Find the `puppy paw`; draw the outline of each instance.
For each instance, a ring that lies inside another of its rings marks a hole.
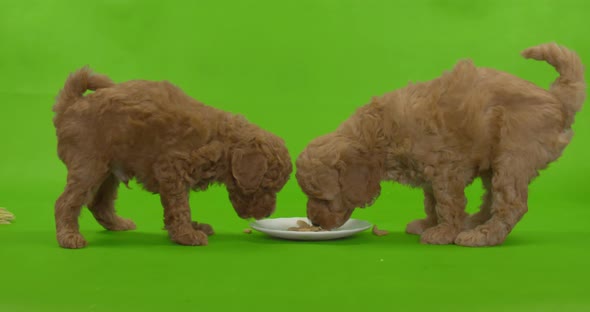
[[[137,229],[135,224],[132,220],[128,219],[118,218],[113,222],[107,223],[103,223],[103,225],[107,230],[112,231],[122,231],[133,230]]]
[[[447,224],[440,224],[425,230],[422,234],[420,238],[420,242],[424,244],[435,244],[437,245],[452,244],[459,233],[459,229],[457,227]]]
[[[427,229],[432,227],[436,225],[435,221],[427,218],[425,219],[418,219],[411,222],[407,224],[406,229],[406,233],[416,235],[420,235]]]
[[[202,231],[203,232],[208,236],[214,235],[215,233],[211,225],[203,223],[199,223],[195,221],[194,221],[191,223],[193,228],[196,230]]]
[[[484,224],[485,222],[489,220],[490,216],[484,215],[479,212],[469,216],[465,219],[464,230],[470,230],[475,228],[480,225]]]
[[[458,245],[469,247],[495,246],[503,243],[507,235],[507,231],[500,229],[493,229],[493,227],[488,224],[484,224],[476,227],[476,228],[466,231],[460,233],[455,240],[455,244]]]
[[[207,235],[203,231],[191,229],[192,230],[181,234],[176,234],[170,237],[176,243],[181,245],[194,246],[204,246],[208,244],[208,239]]]
[[[86,240],[84,238],[80,233],[69,232],[67,233],[61,233],[57,234],[57,239],[60,246],[64,248],[73,249],[77,249],[85,247],[87,244]]]

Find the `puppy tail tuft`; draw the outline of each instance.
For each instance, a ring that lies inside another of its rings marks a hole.
[[[111,79],[104,75],[94,74],[88,66],[85,66],[69,76],[65,83],[64,87],[60,92],[57,97],[56,103],[53,107],[53,111],[57,113],[62,113],[72,104],[82,97],[87,90],[97,90],[97,89],[110,87],[114,85],[114,83]]]
[[[584,67],[578,55],[565,47],[557,45],[556,43],[547,43],[526,49],[522,52],[522,56],[528,59],[543,60],[555,67],[560,75],[551,86],[550,91],[555,97],[561,101],[565,107],[569,126],[573,123],[574,116],[581,108],[586,97],[586,84],[584,80]]]

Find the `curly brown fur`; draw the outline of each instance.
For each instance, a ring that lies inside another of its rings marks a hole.
[[[189,190],[204,190],[213,183],[225,184],[229,197],[238,215],[243,218],[267,218],[275,209],[276,194],[286,183],[292,170],[291,160],[283,140],[236,115],[207,106],[193,99],[168,82],[155,82],[138,80],[115,84],[106,76],[92,74],[88,68],[83,68],[69,77],[57,99],[54,122],[58,139],[58,155],[68,168],[67,184],[63,193],[56,202],[55,213],[58,243],[64,248],[80,248],[87,244],[79,231],[78,219],[82,205],[86,205],[100,224],[107,229],[115,231],[135,229],[135,224],[115,214],[114,202],[120,182],[127,184],[133,177],[148,191],[159,194],[164,208],[164,222],[172,240],[182,245],[207,245],[207,235],[214,232],[210,225],[192,223],[189,199]],[[83,97],[87,90],[96,91]]]
[[[546,61],[555,67],[560,75],[549,91],[509,74],[488,68],[477,68],[469,60],[460,61],[453,70],[432,81],[414,84],[373,99],[370,104],[360,108],[334,132],[317,138],[310,143],[297,159],[297,180],[308,197],[308,218],[315,224],[327,229],[338,227],[348,219],[355,207],[362,207],[372,202],[379,194],[381,181],[390,180],[424,189],[426,218],[408,223],[407,232],[421,235],[422,243],[439,244],[454,243],[467,246],[484,246],[501,244],[527,210],[528,185],[540,170],[559,157],[572,138],[571,125],[585,98],[585,85],[581,61],[574,52],[554,44],[544,44],[524,50],[523,57]],[[466,200],[463,189],[479,176],[486,190],[480,212],[468,217],[465,211]]]

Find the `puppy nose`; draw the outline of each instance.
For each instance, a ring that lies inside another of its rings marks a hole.
[[[319,227],[320,225],[320,224],[315,222],[311,222],[312,224],[312,226]]]

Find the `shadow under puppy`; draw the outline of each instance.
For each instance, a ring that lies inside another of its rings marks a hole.
[[[468,60],[459,61],[453,70],[432,81],[414,84],[373,99],[371,103],[360,108],[334,132],[314,139],[299,156],[296,162],[298,183],[308,197],[307,210],[308,218],[315,224],[327,229],[339,227],[348,220],[355,207],[369,206],[380,193],[380,181],[391,180],[423,189],[426,218],[409,223],[406,229],[408,233],[421,235],[421,242],[431,244],[457,244],[467,246],[485,246],[501,244],[527,210],[528,185],[548,164],[558,158],[573,136],[571,125],[585,98],[584,69],[578,56],[572,51],[554,44],[543,44],[526,50],[521,54],[526,58],[546,61],[555,67],[560,75],[548,91],[512,75],[492,69],[476,67]],[[485,191],[479,213],[467,217],[464,190],[477,176],[482,179]]]
[[[67,167],[67,185],[55,205],[56,228],[59,245],[66,248],[81,248],[87,244],[79,230],[78,219],[82,206],[86,205],[100,224],[110,231],[132,230],[136,226],[132,221],[121,218],[115,212],[114,203],[120,182],[127,184],[133,177],[148,191],[159,194],[164,208],[164,222],[172,241],[184,245],[207,245],[207,234],[213,234],[211,226],[191,222],[189,199],[190,190],[204,190],[212,183],[225,184],[234,208],[240,217],[261,219],[270,216],[275,209],[276,195],[286,183],[292,171],[291,159],[283,140],[251,123],[242,117],[207,106],[191,98],[171,83],[137,80],[115,84],[107,76],[94,74],[86,67],[69,76],[53,108],[55,115],[54,120],[58,141],[58,155]],[[96,91],[84,96],[87,89]]]

